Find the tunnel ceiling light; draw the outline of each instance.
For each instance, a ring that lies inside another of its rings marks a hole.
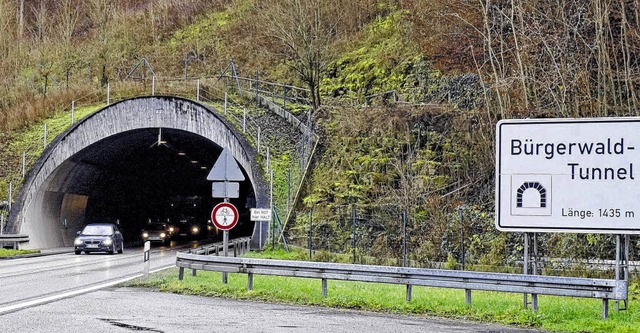
[[[183,152],[178,152],[178,155],[180,156],[184,156],[187,154]]]
[[[208,168],[205,166],[201,166],[201,169],[205,170]]]
[[[199,162],[195,160],[191,160],[191,163],[196,164]]]

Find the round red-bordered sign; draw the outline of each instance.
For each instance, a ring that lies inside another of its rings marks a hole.
[[[217,228],[221,230],[230,230],[237,224],[239,215],[238,211],[235,206],[229,203],[223,202],[218,204],[214,207],[212,211],[211,216],[212,221]]]

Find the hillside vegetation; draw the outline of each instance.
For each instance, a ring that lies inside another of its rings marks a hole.
[[[451,0],[374,1],[370,0],[276,0],[267,2],[251,0],[118,0],[0,0],[0,150],[4,150],[15,134],[71,104],[71,100],[83,96],[97,100],[108,82],[131,80],[130,69],[144,57],[159,76],[177,78],[220,75],[232,58],[243,75],[309,87],[314,123],[321,136],[320,149],[294,220],[286,228],[291,241],[307,245],[309,210],[314,209],[314,248],[334,252],[349,252],[354,245],[359,260],[401,257],[401,211],[408,210],[408,255],[415,265],[429,265],[447,261],[452,268],[460,261],[461,241],[466,245],[467,262],[484,267],[511,265],[522,258],[522,235],[497,232],[493,226],[494,174],[494,125],[499,119],[525,117],[638,116],[640,73],[640,4],[631,0],[565,0],[561,1]],[[542,235],[541,251],[550,258],[613,259],[614,237],[599,235],[549,235]],[[1,155],[0,178],[15,167],[9,156]],[[632,260],[640,250],[637,237],[632,237]],[[351,223],[355,208],[358,224]]]

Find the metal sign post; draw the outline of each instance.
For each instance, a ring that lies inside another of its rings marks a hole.
[[[239,214],[235,206],[229,203],[229,198],[239,198],[239,181],[244,181],[245,178],[236,161],[230,153],[228,149],[224,149],[208,175],[207,180],[214,181],[212,184],[212,197],[217,198],[223,198],[224,202],[220,203],[214,207],[211,216],[211,220],[218,229],[223,230],[223,255],[228,257],[228,246],[229,230],[233,228],[237,223]],[[227,273],[223,273],[222,278],[222,283],[227,284]]]
[[[225,202],[220,203],[215,206],[211,214],[211,218],[213,223],[218,229],[223,230],[223,254],[225,257],[228,256],[228,230],[232,229],[237,223],[239,214],[235,206],[227,202],[229,200],[225,197]],[[227,273],[223,273],[223,277],[222,280],[225,285],[227,282]]]

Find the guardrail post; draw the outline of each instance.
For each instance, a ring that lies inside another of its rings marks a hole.
[[[465,302],[467,305],[471,305],[472,300],[472,296],[471,289],[465,289]]]
[[[192,276],[196,276],[197,274],[197,270],[196,269],[192,269]]]
[[[603,319],[607,319],[608,318],[609,308],[609,300],[605,298],[603,298],[602,301],[602,317]]]
[[[407,286],[406,284],[406,302],[410,302],[412,298],[412,285],[408,284]]]
[[[184,267],[179,267],[179,275],[178,277],[180,281],[182,281],[184,277]]]
[[[253,290],[253,273],[248,273],[247,289],[249,290]]]
[[[322,281],[322,296],[326,298],[327,296],[327,288],[328,290],[327,283],[327,279],[323,278]]]

